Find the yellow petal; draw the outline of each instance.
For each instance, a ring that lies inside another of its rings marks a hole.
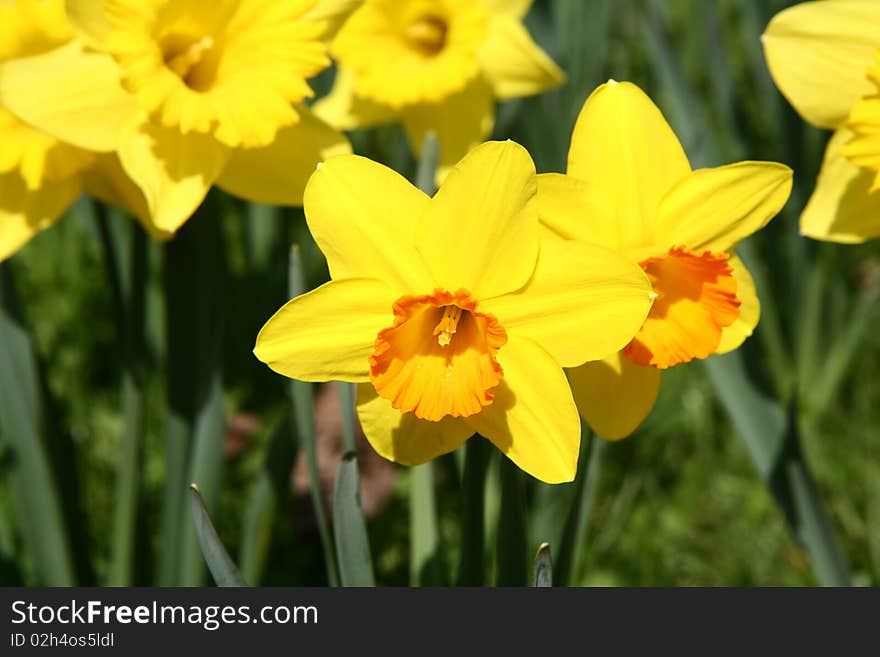
[[[580,440],[580,423],[570,389],[562,370],[553,358],[539,346],[526,338],[511,336],[510,341],[497,353],[504,370],[504,380],[495,389],[495,401],[480,412],[465,419],[472,429],[487,438],[522,470],[547,483],[560,483],[573,480],[576,470]]]
[[[787,166],[772,162],[741,162],[720,167],[696,170],[677,183],[661,202],[657,232],[670,245],[683,246],[693,251],[709,250],[717,253],[730,252],[738,242],[766,225],[785,205],[792,189],[792,170]]]
[[[474,431],[460,418],[446,416],[438,422],[420,419],[410,412],[402,413],[391,406],[391,402],[379,396],[371,384],[359,384],[357,391],[357,413],[366,437],[377,453],[389,460],[409,466],[417,465],[455,450],[473,435]]]
[[[351,146],[347,139],[315,116],[306,107],[297,107],[300,121],[293,125],[279,130],[274,141],[266,147],[247,149],[234,149],[217,183],[224,190],[234,195],[260,203],[276,205],[302,205],[303,194],[307,180],[315,170],[317,164],[335,155],[351,153]]]
[[[582,241],[618,250],[620,244],[617,222],[613,220],[614,214],[601,199],[601,194],[588,183],[568,175],[555,173],[538,174],[538,208],[541,224],[561,239]]]
[[[466,288],[478,301],[519,289],[529,280],[534,270],[539,248],[539,229],[536,198],[537,185],[534,164],[526,150],[513,141],[485,143],[466,156],[450,173],[419,221],[416,230],[416,247],[441,288],[453,291]]]
[[[423,294],[433,290],[434,283],[414,247],[414,236],[417,222],[428,206],[430,199],[393,170],[360,156],[344,155],[325,161],[309,180],[304,195],[305,213],[311,233],[327,259],[331,276],[335,279],[358,277],[378,278],[385,281],[397,290],[399,295],[409,292]]]
[[[123,169],[116,154],[110,153],[97,156],[92,165],[83,172],[83,180],[85,191],[102,202],[118,207],[136,218],[153,238],[159,240],[167,240],[173,236],[172,232],[162,231],[151,222],[149,210],[144,195]]]
[[[325,25],[323,35],[325,39],[331,39],[336,33],[350,14],[363,4],[364,0],[317,0],[314,6],[302,16],[302,20],[317,21],[323,21]]]
[[[534,0],[482,0],[482,3],[488,7],[491,11],[509,15],[518,18],[524,17],[528,12]]]
[[[804,119],[820,127],[835,128],[844,122],[856,100],[872,91],[872,85],[867,77],[867,72],[880,45],[880,33],[874,27],[880,23],[880,4],[872,0],[829,0],[801,3],[779,13],[771,20],[761,40],[771,74],[783,94]]]
[[[528,32],[518,19],[509,16],[497,15],[489,23],[488,34],[479,52],[479,56],[483,71],[492,86],[495,96],[502,100],[538,94],[561,85],[565,80],[564,74],[548,55],[534,42]]]
[[[690,172],[689,164],[679,142],[657,107],[637,86],[627,82],[617,83],[612,81],[599,87],[586,101],[575,126],[568,158],[568,174],[593,184],[607,206],[615,210],[621,248],[637,247],[653,243],[656,216],[660,201],[669,189]]]
[[[451,95],[441,102],[432,104],[416,105],[402,109],[401,118],[413,152],[419,155],[427,133],[433,132],[436,136],[440,152],[436,180],[438,185],[442,183],[453,166],[491,134],[494,125],[495,103],[491,88],[483,78],[477,78],[466,86],[462,91]]]
[[[393,322],[392,304],[395,297],[394,291],[381,281],[370,279],[346,279],[328,282],[315,290],[290,300],[270,318],[259,333],[254,351],[255,356],[275,371],[285,376],[306,381],[323,381],[334,380],[358,382],[368,381],[369,357],[373,351],[377,333]]]
[[[83,43],[76,41],[42,55],[5,62],[0,69],[0,93],[5,107],[25,122],[63,141],[88,150],[107,152],[117,149],[120,129],[140,111],[133,97],[122,90],[116,65],[110,56],[84,50]]]
[[[78,36],[84,40],[91,46],[96,47],[100,45],[113,29],[105,13],[103,0],[65,0],[65,8],[68,19],[77,32]]]
[[[727,260],[733,271],[733,276],[737,283],[737,290],[736,295],[740,303],[739,314],[736,320],[730,325],[722,329],[721,340],[716,350],[718,354],[726,353],[739,347],[753,332],[760,318],[760,304],[752,277],[742,261],[736,255]]]
[[[600,361],[591,362],[568,371],[573,395],[581,415],[598,437],[608,440],[617,440],[627,437],[641,424],[655,403],[660,386],[661,370],[653,367],[637,365],[619,353]]]
[[[397,117],[398,113],[391,107],[359,97],[356,93],[355,77],[354,73],[344,66],[338,66],[333,86],[329,94],[316,102],[312,108],[316,116],[340,130],[350,130],[358,128],[366,128],[391,122]]]
[[[81,185],[78,177],[69,178],[58,182],[46,183],[38,190],[29,190],[17,172],[0,174],[0,263],[15,253],[40,231],[52,225],[67,209],[80,193]]]
[[[543,347],[564,367],[571,367],[602,358],[621,349],[628,344],[642,325],[652,304],[652,288],[641,267],[613,251],[581,242],[543,241],[534,275],[528,285],[515,293],[505,295],[480,304],[480,310],[495,315],[509,333],[528,337]]]
[[[212,137],[201,133],[184,134],[174,128],[165,128],[147,121],[135,120],[123,133],[118,154],[124,170],[140,188],[146,199],[152,223],[162,232],[175,232],[196,210],[221,172],[230,151]]]
[[[880,192],[870,192],[875,178],[874,172],[857,167],[841,154],[841,148],[852,138],[852,132],[841,128],[833,135],[828,144],[815,189],[800,218],[800,230],[803,235],[821,240],[843,243],[858,243],[880,235]]]

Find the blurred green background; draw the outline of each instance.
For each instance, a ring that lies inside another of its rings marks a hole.
[[[681,139],[694,167],[714,166],[741,159],[777,160],[794,167],[796,188],[783,214],[744,245],[742,254],[755,275],[764,312],[758,329],[741,350],[751,381],[798,419],[800,442],[857,585],[880,585],[880,334],[877,330],[880,257],[876,242],[857,246],[822,244],[798,237],[797,218],[814,184],[827,134],[807,126],[779,95],[768,74],[758,38],[772,15],[790,3],[772,0],[537,0],[526,21],[531,33],[569,75],[566,87],[543,96],[507,103],[499,108],[494,138],[517,140],[530,150],[540,172],[563,171],[573,121],[590,91],[609,78],[636,82],[656,101]],[[811,564],[715,393],[710,369],[696,362],[667,372],[657,405],[637,435],[618,443],[591,446],[589,482],[552,487],[522,475],[528,553],[544,540],[558,544],[576,498],[587,522],[572,554],[571,585],[816,585]],[[44,385],[45,420],[42,432],[69,542],[71,580],[57,581],[41,567],[28,539],[33,519],[17,504],[16,471],[22,461],[7,435],[0,435],[0,584],[112,583],[117,478],[124,428],[120,387],[125,351],[103,245],[127,245],[138,225],[83,198],[66,218],[34,240],[4,267],[6,301],[14,295],[32,339]],[[208,210],[187,225],[180,240],[211,240],[221,271],[180,294],[216,298],[222,320],[223,399],[226,422],[222,478],[217,481],[212,516],[221,538],[251,584],[322,585],[328,582],[314,516],[302,471],[292,475],[300,446],[290,415],[286,383],[250,354],[260,326],[287,298],[289,245],[300,243],[309,289],[327,279],[326,267],[305,229],[301,211],[248,205],[213,192]],[[146,245],[145,425],[130,582],[145,585],[161,582],[159,558],[168,539],[161,520],[166,468],[166,327],[161,245]],[[368,447],[360,452],[369,537],[378,585],[406,585],[410,580],[410,471],[369,459]],[[435,583],[454,583],[458,568],[463,514],[461,455],[448,455],[435,463],[439,550]],[[415,167],[399,126],[353,133],[355,151],[396,168],[412,179]],[[492,451],[485,497],[485,582],[492,583],[506,534],[498,525],[503,457]],[[319,433],[331,485],[340,432],[334,385],[317,390]],[[8,369],[0,395],[10,398],[24,382]],[[314,81],[319,93],[329,88],[332,70]],[[202,569],[187,576],[187,582],[211,582]]]

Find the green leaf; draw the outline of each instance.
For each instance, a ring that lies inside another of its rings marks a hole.
[[[849,569],[833,525],[819,495],[801,448],[795,404],[792,403],[788,413],[777,403],[767,398],[758,391],[747,376],[741,352],[739,350],[703,361],[720,399],[745,443],[761,475],[764,479],[793,532],[806,551],[817,579],[823,586],[846,586],[851,584]]]
[[[341,582],[343,586],[354,587],[367,587],[375,585],[368,537],[360,499],[360,482],[356,454],[349,452],[343,456],[336,477],[333,504],[333,522]]]
[[[539,547],[534,560],[534,567],[532,585],[534,587],[552,587],[553,583],[553,574],[550,544],[549,542],[543,542]]]
[[[194,527],[204,560],[213,577],[216,584],[221,587],[242,587],[247,585],[221,541],[211,520],[197,485],[193,483],[190,487],[190,500]]]
[[[65,525],[57,484],[44,443],[43,406],[37,365],[30,338],[14,302],[12,285],[7,264],[0,264],[0,437],[6,445],[7,469],[15,510],[25,547],[30,558],[39,584],[51,586],[74,586],[76,579],[68,534]]]

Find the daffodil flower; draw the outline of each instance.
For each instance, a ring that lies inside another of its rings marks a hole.
[[[303,102],[314,94],[305,80],[329,65],[323,41],[326,25],[310,16],[332,15],[344,2],[337,0],[316,5],[314,0],[220,0],[213,2],[187,0],[67,0],[67,10],[77,37],[48,53],[7,62],[0,72],[0,94],[5,105],[21,120],[67,144],[98,153],[116,153],[124,170],[142,192],[155,230],[168,237],[193,213],[213,184],[251,201],[283,205],[301,205],[303,187],[316,162],[335,153],[351,152],[346,139],[312,115]]]
[[[762,39],[765,55],[774,81],[783,94],[804,119],[815,126],[836,131],[828,143],[815,189],[800,218],[801,233],[816,239],[844,243],[858,243],[880,235],[880,29],[880,3],[870,0],[827,0],[798,4],[777,14],[768,25]]]
[[[455,167],[432,199],[390,169],[358,156],[339,156],[323,163],[307,184],[304,205],[310,231],[327,258],[332,281],[287,303],[265,324],[256,341],[255,355],[280,374],[307,381],[341,380],[358,383],[358,413],[366,436],[380,455],[413,466],[455,449],[477,432],[490,440],[522,469],[547,482],[570,481],[575,475],[580,433],[577,411],[561,365],[571,366],[612,353],[630,341],[650,308],[650,287],[641,268],[609,250],[586,244],[541,241],[536,203],[537,181],[533,162],[525,150],[512,142],[490,142],[475,149]]]
[[[543,225],[556,239],[584,241],[609,247],[641,265],[651,282],[656,299],[643,326],[625,348],[603,360],[572,369],[568,374],[580,413],[597,434],[608,440],[626,437],[641,423],[656,401],[662,369],[736,348],[749,336],[759,320],[760,306],[750,274],[732,251],[738,242],[762,227],[783,207],[791,191],[792,175],[790,168],[773,162],[741,162],[716,168],[692,170],[684,151],[658,108],[635,84],[610,82],[598,88],[587,100],[576,123],[569,152],[567,174],[539,175],[539,211]]]
[[[122,206],[143,220],[145,216],[144,205],[131,181],[127,180],[115,156],[98,154],[72,146],[19,120],[0,103],[0,261],[10,257],[40,231],[55,223],[85,188],[107,202]],[[73,33],[65,15],[63,0],[15,0],[0,4],[0,63],[47,52],[68,41]]]
[[[331,45],[331,53],[339,65],[333,91],[315,105],[315,112],[339,129],[347,130],[398,121],[403,123],[413,150],[418,152],[429,131],[437,135],[441,158],[438,180],[469,150],[487,138],[493,129],[496,100],[504,100],[537,94],[560,85],[565,77],[551,59],[534,42],[520,21],[531,5],[531,0],[368,0],[346,21]]]

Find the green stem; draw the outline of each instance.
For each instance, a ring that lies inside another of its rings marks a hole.
[[[567,516],[553,571],[557,585],[569,585],[573,583],[578,557],[584,548],[586,534],[595,503],[596,494],[601,476],[601,467],[607,443],[595,437],[585,425],[582,432],[582,446],[572,505]]]
[[[410,570],[410,582],[411,586],[430,585],[439,585],[441,581],[439,545],[439,534],[437,524],[437,515],[434,491],[434,466],[432,460],[423,464],[410,468],[410,543],[411,547]]]
[[[522,474],[518,467],[507,458],[502,458],[500,464],[501,492],[501,503],[497,538],[498,586],[525,586],[528,577],[527,558],[527,545],[525,519],[525,506]]]
[[[125,304],[116,311],[121,315],[120,328],[123,334],[123,372],[121,389],[123,428],[119,441],[119,458],[115,491],[112,557],[108,581],[110,586],[128,586],[132,583],[135,554],[135,540],[142,473],[142,456],[145,431],[145,392],[143,366],[145,347],[145,320],[147,265],[147,249],[146,236],[139,227],[131,225],[131,253],[128,260],[130,272],[127,289],[114,275],[115,250],[111,241],[104,238],[109,232],[101,231],[102,241],[111,278],[111,287],[120,291],[118,299]]]
[[[224,247],[215,196],[211,195],[171,242],[165,246],[166,329],[168,372],[168,417],[166,458],[167,470],[162,523],[163,537],[159,579],[160,585],[200,584],[204,577],[204,567],[194,529],[187,512],[190,482],[199,485],[209,512],[216,514],[222,468],[224,425],[220,349],[222,332],[222,314],[220,310],[220,292],[224,286]]]
[[[461,561],[457,583],[460,586],[480,586],[484,584],[485,570],[484,539],[484,527],[485,479],[489,454],[489,444],[483,437],[476,435],[468,440],[465,446],[465,462],[463,480],[462,537]]]
[[[289,386],[292,408],[293,432],[303,450],[309,474],[309,485],[313,509],[323,550],[328,582],[332,586],[339,586],[340,581],[336,560],[336,552],[325,509],[321,486],[320,474],[317,459],[312,384],[291,379]],[[288,282],[288,293],[291,298],[303,294],[306,290],[303,266],[298,245],[293,245],[290,255]]]

